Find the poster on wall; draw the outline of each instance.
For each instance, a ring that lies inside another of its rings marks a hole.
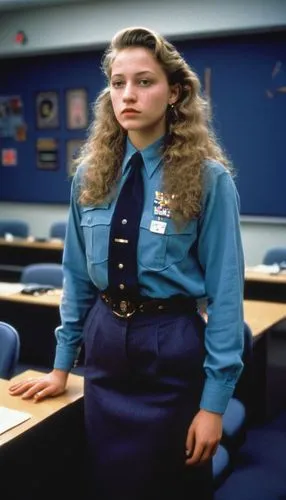
[[[67,123],[66,124],[67,128],[72,130],[77,129],[85,129],[88,125],[88,104],[87,91],[84,89],[70,89],[66,91],[66,112],[67,114],[66,119]]]
[[[74,160],[76,159],[78,155],[80,150],[84,143],[84,139],[69,139],[71,140],[67,140],[66,147],[66,155],[67,171],[69,176],[73,176],[76,168]]]
[[[11,149],[3,149],[1,153],[1,160],[2,166],[7,167],[13,166],[17,166],[17,150],[15,149],[9,148]]]
[[[52,91],[47,92],[38,92],[36,96],[36,126],[38,129],[42,129],[59,128],[59,96],[58,92]]]
[[[23,110],[23,103],[21,97],[17,95],[13,95],[9,96],[5,95],[0,95],[0,137],[7,138],[13,138],[19,141],[19,136],[20,130],[24,130],[26,126],[24,121]]]
[[[39,138],[36,145],[37,157],[37,169],[52,171],[58,169],[59,165],[58,150],[58,140],[51,138]]]

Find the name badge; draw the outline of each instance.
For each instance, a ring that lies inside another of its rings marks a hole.
[[[156,191],[155,192],[155,196],[153,206],[153,214],[156,216],[160,217],[171,218],[171,212],[169,206],[169,202],[170,200],[168,195],[162,192]]]
[[[167,223],[162,221],[152,220],[150,226],[150,231],[154,233],[164,234],[166,229]]]

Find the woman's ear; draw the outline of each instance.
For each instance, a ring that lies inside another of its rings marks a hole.
[[[169,105],[176,104],[181,94],[181,85],[178,83],[170,86],[170,90]]]

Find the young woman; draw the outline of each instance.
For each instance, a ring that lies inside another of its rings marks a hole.
[[[238,196],[227,160],[209,124],[206,104],[201,94],[198,77],[171,43],[161,36],[145,28],[130,27],[116,34],[105,54],[102,66],[109,82],[95,103],[93,124],[73,181],[68,225],[63,259],[64,281],[61,315],[62,325],[56,330],[57,346],[54,369],[40,379],[26,380],[12,386],[9,393],[38,401],[62,393],[82,343],[85,351],[85,425],[90,454],[91,497],[101,500],[193,499],[208,500],[212,499],[212,479],[211,462],[222,436],[222,417],[242,370],[244,261],[241,243]],[[206,325],[197,309],[197,302],[206,298],[208,321]],[[195,486],[200,487],[195,497]]]

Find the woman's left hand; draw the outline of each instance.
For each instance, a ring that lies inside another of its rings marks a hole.
[[[222,415],[220,414],[204,410],[200,410],[194,418],[188,430],[188,433],[186,441],[186,465],[199,465],[205,463],[214,456],[222,436]]]

